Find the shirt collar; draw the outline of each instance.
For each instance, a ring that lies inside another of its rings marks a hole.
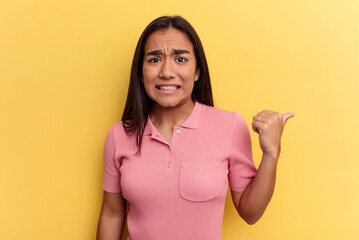
[[[200,102],[195,101],[195,105],[192,111],[185,121],[180,125],[178,126],[180,127],[192,129],[197,129],[199,124],[199,122],[200,114],[203,108],[203,104],[199,103]],[[157,131],[153,124],[152,123],[149,116],[147,118],[147,123],[145,127],[143,135],[151,135]]]

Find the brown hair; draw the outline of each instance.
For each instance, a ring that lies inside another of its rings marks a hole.
[[[136,133],[136,143],[140,151],[143,133],[147,122],[147,118],[153,107],[153,100],[148,97],[142,82],[142,68],[144,56],[144,49],[148,38],[154,31],[174,28],[186,34],[193,45],[197,66],[200,70],[200,74],[199,78],[195,83],[192,93],[192,100],[197,101],[206,105],[213,106],[213,100],[209,73],[205,54],[199,37],[190,23],[180,16],[162,16],[152,21],[144,30],[138,41],[133,59],[129,86],[126,103],[122,117],[123,127],[128,134]]]

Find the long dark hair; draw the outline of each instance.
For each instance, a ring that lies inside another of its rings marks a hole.
[[[145,90],[142,80],[143,74],[142,69],[145,45],[149,36],[154,32],[158,30],[163,30],[171,28],[174,28],[186,34],[192,43],[196,59],[197,68],[201,69],[199,79],[195,82],[192,94],[192,100],[197,101],[206,105],[213,106],[213,100],[209,73],[205,54],[199,37],[190,23],[180,16],[162,16],[152,21],[143,32],[138,41],[133,59],[129,86],[126,103],[122,117],[123,127],[128,134],[136,133],[136,143],[140,151],[143,133],[146,125],[148,116],[152,110],[153,106],[153,100],[149,98]]]

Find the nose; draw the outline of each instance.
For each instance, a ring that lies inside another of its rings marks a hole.
[[[167,59],[163,61],[159,75],[160,78],[163,79],[170,79],[175,77],[175,72],[172,64],[170,60],[168,59]]]

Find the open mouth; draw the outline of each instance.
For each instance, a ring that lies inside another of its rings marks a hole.
[[[161,85],[160,86],[156,86],[157,89],[163,91],[174,91],[180,88],[180,86],[176,85],[169,85],[165,86]]]

